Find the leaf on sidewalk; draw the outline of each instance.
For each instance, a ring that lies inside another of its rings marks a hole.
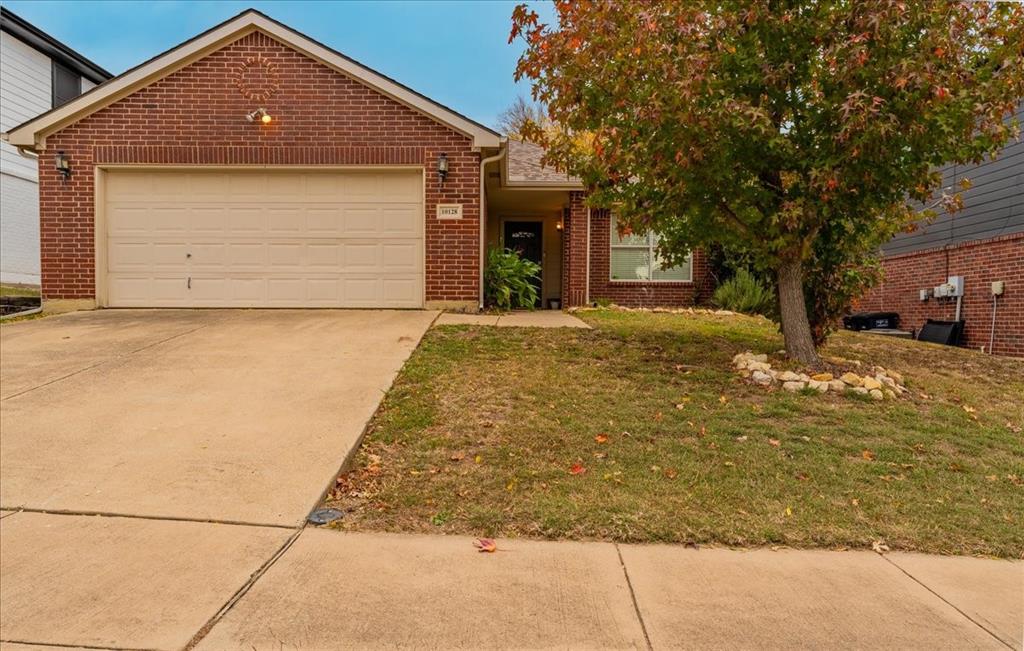
[[[877,540],[872,543],[872,549],[877,553],[883,553],[889,551],[889,547],[885,544],[884,540]]]
[[[496,543],[493,539],[479,538],[473,544],[480,552],[493,553],[497,550]]]

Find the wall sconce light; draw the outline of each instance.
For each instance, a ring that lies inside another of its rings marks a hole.
[[[55,156],[55,168],[62,176],[65,181],[71,174],[70,157],[66,155],[64,151],[58,151]]]
[[[260,121],[263,124],[270,124],[273,119],[266,109],[261,107],[249,113],[244,117],[250,122]]]
[[[556,223],[556,228],[558,231],[562,231],[563,229],[563,223],[561,220]]]
[[[446,153],[441,153],[438,159],[437,169],[439,177],[442,182],[446,180],[449,170],[448,158]]]

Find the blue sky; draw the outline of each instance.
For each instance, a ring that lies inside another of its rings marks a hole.
[[[170,48],[251,6],[327,45],[480,122],[493,127],[496,116],[519,95],[529,96],[528,84],[514,84],[513,73],[521,46],[506,44],[515,1],[498,0],[476,1],[363,2],[238,1],[75,1],[6,0],[1,4],[116,75]],[[554,10],[545,2],[530,3],[550,22]]]

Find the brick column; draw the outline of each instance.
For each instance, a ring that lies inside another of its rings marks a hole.
[[[563,252],[562,301],[564,307],[584,306],[586,298],[587,231],[587,210],[584,204],[584,192],[570,192],[570,204],[563,222]]]

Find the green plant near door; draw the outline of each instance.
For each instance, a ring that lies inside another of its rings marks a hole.
[[[538,301],[537,288],[532,281],[539,278],[541,267],[537,264],[520,256],[517,252],[492,246],[488,252],[485,273],[485,293],[488,305],[503,310],[522,308],[533,309]]]

